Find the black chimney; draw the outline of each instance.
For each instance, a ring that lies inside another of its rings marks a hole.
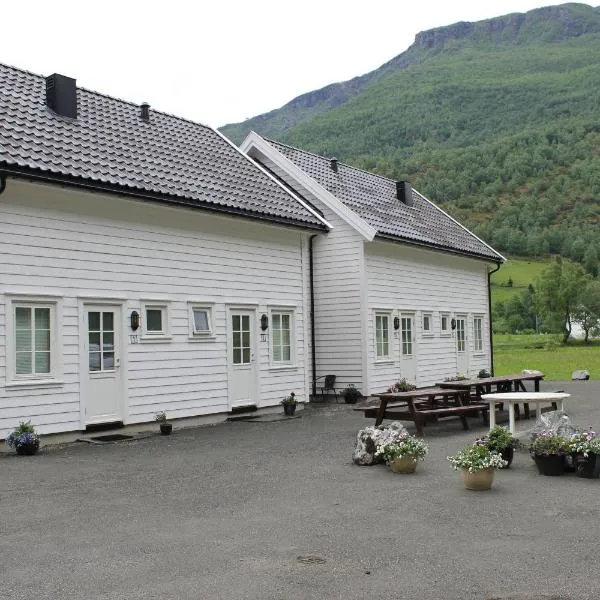
[[[332,170],[336,173],[338,172],[338,159],[334,157],[331,159],[330,165]]]
[[[413,206],[412,188],[409,182],[401,181],[396,181],[396,191],[397,199],[404,203],[405,205],[409,206]]]
[[[77,118],[77,101],[76,80],[56,73],[46,77],[46,103],[56,114],[75,119]]]
[[[141,104],[141,111],[140,115],[143,121],[149,122],[150,118],[150,116],[149,112],[150,106],[148,103],[145,102]]]

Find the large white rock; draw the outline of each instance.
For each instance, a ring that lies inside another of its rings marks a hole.
[[[590,376],[588,371],[586,370],[577,370],[572,373],[572,380],[589,380]]]
[[[403,435],[407,435],[409,431],[399,422],[395,421],[387,425],[373,426],[369,426],[363,429],[358,432],[356,445],[353,454],[353,462],[358,465],[365,466],[369,466],[383,462],[383,458],[375,456],[377,446],[383,444],[393,442]]]

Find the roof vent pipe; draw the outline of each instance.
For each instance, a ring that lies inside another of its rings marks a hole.
[[[337,173],[338,171],[338,159],[334,157],[331,159],[330,165],[333,172]]]
[[[147,122],[148,122],[150,118],[150,112],[149,114],[150,105],[145,102],[141,104],[140,108],[141,110],[140,115],[142,119],[143,120]]]
[[[414,202],[413,203],[412,187],[409,182],[401,181],[396,181],[396,193],[397,199],[404,203],[405,205],[409,206],[413,206]]]
[[[49,108],[53,110],[56,114],[75,119],[77,118],[77,99],[76,80],[56,73],[45,78],[46,86],[46,103]]]

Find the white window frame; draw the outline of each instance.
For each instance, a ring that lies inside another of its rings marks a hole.
[[[484,329],[484,315],[473,315],[473,353],[479,355],[485,355]],[[475,323],[478,319],[481,323],[480,333],[481,335],[479,339],[477,336],[477,329]],[[480,343],[480,348],[477,347],[478,340]]]
[[[213,341],[216,339],[214,327],[214,306],[212,303],[189,301],[188,304],[188,317],[189,329],[188,336],[191,341]],[[207,315],[209,329],[206,331],[196,331],[195,328],[194,310],[199,310],[206,311]]]
[[[60,345],[62,337],[62,306],[59,298],[54,296],[30,296],[24,295],[12,296],[6,295],[6,372],[5,387],[26,387],[30,386],[59,385],[65,383],[61,380],[62,372],[62,356],[60,352]],[[46,308],[50,310],[50,372],[37,374],[16,374],[15,310],[18,306],[31,309],[40,308]]]
[[[434,335],[433,324],[433,312],[422,312],[422,335],[425,337],[430,337]],[[425,329],[425,320],[427,317],[429,320],[429,329]]]
[[[146,300],[142,302],[141,309],[142,313],[141,318],[141,337],[142,341],[168,341],[172,339],[170,333],[170,303],[163,300]],[[161,331],[148,331],[147,326],[147,309],[156,310],[161,310],[161,320],[163,328]]]
[[[373,320],[373,331],[374,335],[373,340],[374,345],[375,361],[377,363],[386,363],[393,362],[393,358],[392,354],[393,348],[393,325],[392,312],[383,310],[375,310]],[[377,332],[377,321],[378,317],[387,318],[387,327],[388,337],[387,342],[388,346],[387,349],[388,351],[386,355],[378,355]]]
[[[281,306],[269,307],[268,313],[269,319],[268,340],[269,338],[269,353],[270,367],[275,369],[280,368],[296,368],[296,338],[295,331],[296,327],[295,314],[295,307]],[[273,342],[273,316],[277,314],[290,316],[290,360],[274,361]]]
[[[445,336],[452,336],[451,323],[451,312],[440,312],[440,335]],[[447,326],[444,330],[443,325],[443,321],[445,317]]]

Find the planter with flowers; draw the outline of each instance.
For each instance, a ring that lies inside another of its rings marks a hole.
[[[415,472],[418,461],[424,459],[428,451],[428,446],[424,441],[408,434],[399,437],[397,440],[378,446],[375,455],[377,457],[382,457],[389,466],[392,472],[405,474]]]
[[[165,411],[162,411],[155,414],[155,421],[159,423],[161,435],[169,435],[172,433],[172,429],[173,425],[170,423],[168,423],[167,416]]]
[[[26,422],[20,422],[19,426],[6,438],[6,443],[9,447],[14,448],[17,454],[22,455],[35,455],[39,449],[40,443],[39,437],[35,431],[35,427],[28,421]]]
[[[570,447],[573,457],[577,476],[587,478],[596,478],[600,477],[600,436],[595,432],[591,430],[584,433],[574,434],[571,438],[570,443]]]
[[[284,409],[284,414],[287,416],[292,416],[295,414],[296,406],[298,402],[295,393],[291,392],[289,396],[286,397],[280,402]]]
[[[492,486],[494,480],[495,470],[506,466],[506,462],[499,453],[492,450],[484,443],[477,441],[475,444],[467,446],[460,450],[456,455],[447,457],[455,470],[461,470],[465,487],[470,490],[480,491],[489,490]]]
[[[504,468],[509,468],[513,460],[515,447],[518,445],[518,441],[511,433],[507,427],[499,426],[494,426],[487,435],[482,438],[479,441],[485,444],[491,450],[500,454],[503,460],[507,463]]]
[[[388,393],[401,392],[411,391],[416,389],[416,385],[411,384],[405,377],[395,382],[390,385],[387,390]]]
[[[540,474],[550,476],[556,476],[561,475],[565,472],[566,454],[571,452],[571,447],[570,440],[551,431],[541,431],[537,436],[531,445],[530,450],[531,455],[535,462]]]

